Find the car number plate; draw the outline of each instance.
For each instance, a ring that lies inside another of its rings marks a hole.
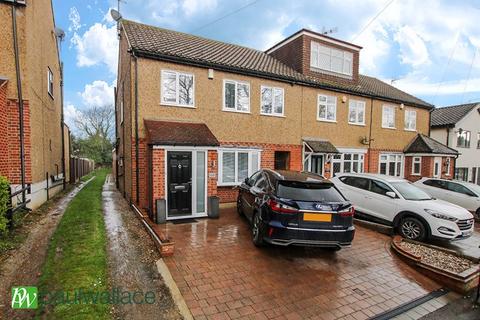
[[[314,213],[304,213],[303,216],[303,220],[306,221],[325,222],[331,222],[332,220],[332,214],[318,213],[320,214]]]

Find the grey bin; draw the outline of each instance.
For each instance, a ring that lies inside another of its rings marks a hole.
[[[157,199],[156,202],[156,214],[154,218],[154,222],[157,224],[162,224],[166,222],[166,203],[165,199]]]
[[[215,196],[212,196],[208,197],[208,208],[207,206],[208,212],[208,217],[213,218],[219,218],[219,197]]]

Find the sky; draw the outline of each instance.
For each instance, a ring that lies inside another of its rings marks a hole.
[[[478,24],[480,13],[480,1],[414,0],[316,0],[133,0],[122,0],[120,10],[124,18],[144,23],[262,50],[266,49],[302,28],[320,32],[334,29],[330,36],[363,46],[360,56],[360,72],[380,79],[439,107],[470,102],[480,101],[480,28]],[[65,93],[65,114],[67,123],[72,127],[72,120],[80,110],[92,105],[113,105],[113,90],[115,86],[118,55],[118,45],[115,22],[110,17],[109,8],[117,8],[118,0],[53,0],[56,25],[65,31],[66,36],[61,45],[61,57],[64,63]]]

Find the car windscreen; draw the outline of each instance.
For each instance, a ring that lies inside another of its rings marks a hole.
[[[432,197],[422,190],[408,182],[391,182],[391,185],[402,195],[404,199],[409,200],[414,200],[418,201],[423,200],[430,200],[433,198]]]
[[[346,200],[343,197],[335,187],[331,184],[312,184],[293,182],[283,182],[278,184],[277,192],[277,196],[291,200],[302,201],[332,202],[342,202]]]

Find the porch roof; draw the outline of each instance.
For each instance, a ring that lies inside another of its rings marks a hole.
[[[429,137],[422,134],[417,134],[417,135],[404,150],[404,154],[421,153],[437,154],[450,155],[459,155],[458,151],[447,146]]]
[[[326,140],[302,139],[310,148],[313,152],[318,153],[330,153],[328,154],[336,153],[340,153],[338,150],[330,141]]]
[[[220,145],[217,139],[210,130],[205,123],[194,123],[167,121],[144,120],[147,134],[147,140],[148,144],[153,145],[189,146],[218,146]]]

